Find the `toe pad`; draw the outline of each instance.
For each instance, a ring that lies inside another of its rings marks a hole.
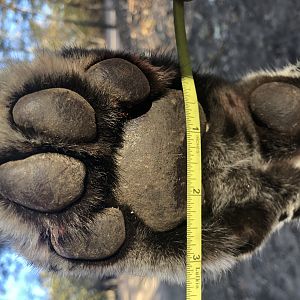
[[[0,166],[0,192],[6,199],[31,209],[43,212],[49,212],[58,211],[64,208],[68,205],[76,200],[82,194],[84,187],[84,179],[86,174],[86,170],[84,164],[74,158],[54,153],[49,153],[45,154],[37,154],[22,160],[8,162]]]
[[[251,94],[250,105],[252,111],[259,121],[266,125],[267,127],[280,132],[295,135],[300,134],[300,124],[299,120],[300,112],[300,89],[290,84],[278,82],[273,82],[264,84],[259,87]]]
[[[112,58],[100,62],[92,66],[87,72],[88,77],[94,82],[103,90],[109,94],[113,101],[117,101],[128,107],[138,104],[148,96],[150,92],[150,85],[144,73],[135,65],[121,58]]]
[[[90,260],[103,259],[113,255],[122,245],[125,239],[125,225],[123,215],[119,209],[113,208],[107,208],[97,215],[93,222],[76,226],[76,228],[70,227],[59,228],[55,227],[51,229],[51,242],[55,251],[60,255],[66,258]]]
[[[92,140],[96,135],[96,130],[95,111],[85,99],[73,91],[61,88],[53,88],[40,91],[24,96],[18,100],[12,111],[14,122],[19,126],[25,130],[29,128],[34,130],[36,132],[52,138],[52,139],[59,140],[75,141],[79,142]]]

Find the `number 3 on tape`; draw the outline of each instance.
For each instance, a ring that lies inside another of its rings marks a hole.
[[[201,195],[202,193],[201,152],[200,114],[199,113],[197,96],[189,56],[185,31],[184,14],[184,0],[174,0],[174,20],[177,46],[181,72],[184,101],[185,103],[186,124],[187,138],[187,258],[186,262],[187,266],[187,275],[186,282],[187,300],[197,300],[201,299],[202,250],[201,231]]]

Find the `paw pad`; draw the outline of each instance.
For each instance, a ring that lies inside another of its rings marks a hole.
[[[251,110],[257,118],[260,121],[268,127],[279,132],[285,133],[293,135],[298,135],[300,131],[299,115],[300,111],[300,89],[293,85],[280,82],[273,82],[271,83],[266,83],[257,88],[251,95],[250,102]]]
[[[102,89],[109,94],[113,101],[118,100],[122,102],[125,106],[130,107],[138,104],[144,100],[150,93],[150,85],[144,73],[135,65],[121,58],[112,58],[100,62],[92,66],[87,72],[88,77]]]
[[[111,58],[115,55],[108,52],[101,55],[82,56],[78,55],[73,59],[61,57],[56,61],[55,54],[27,66],[31,69],[22,79],[17,78],[18,85],[12,85],[1,100],[6,110],[1,122],[10,130],[1,141],[4,146],[0,168],[0,198],[3,209],[3,220],[5,234],[13,239],[12,244],[32,261],[55,270],[75,271],[83,268],[89,272],[101,266],[111,267],[124,261],[135,264],[142,247],[147,248],[159,247],[172,250],[176,246],[175,253],[184,253],[185,239],[179,242],[177,237],[182,235],[186,217],[185,186],[185,139],[184,120],[181,91],[167,93],[167,89],[171,84],[173,71],[160,65],[152,64],[151,60],[119,54],[120,58]],[[180,225],[178,236],[174,239],[169,230],[174,230]],[[14,224],[4,225],[6,216],[14,218]],[[21,246],[18,237],[21,225],[26,225],[22,231]],[[51,60],[46,68],[41,62]]]
[[[32,129],[37,133],[41,133],[44,135],[56,140],[66,140],[75,142],[90,141],[96,136],[96,130],[95,111],[87,101],[78,94],[70,90],[59,88],[52,88],[29,94],[20,98],[14,107],[12,113],[14,122],[23,129]]]
[[[119,209],[113,208],[103,209],[103,211],[97,215],[93,221],[87,224],[79,224],[76,228],[70,227],[61,228],[55,227],[51,229],[51,242],[53,247],[58,254],[65,258],[89,260],[103,259],[114,254],[122,245],[125,239],[125,225],[123,215]]]
[[[8,162],[0,166],[0,193],[9,200],[31,209],[43,212],[49,212],[58,211],[64,208],[76,200],[80,196],[84,189],[84,179],[86,174],[86,170],[84,164],[77,160],[67,156],[54,153],[49,153],[45,154],[37,154],[22,160]]]

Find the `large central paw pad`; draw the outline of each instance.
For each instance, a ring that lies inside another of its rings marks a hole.
[[[182,99],[174,92],[163,98],[165,79],[156,67],[135,57],[131,63],[124,57],[115,58],[108,52],[99,59],[92,56],[78,58],[48,57],[51,61],[45,69],[42,60],[28,65],[31,74],[19,82],[19,90],[12,80],[11,92],[0,98],[0,120],[11,132],[4,135],[0,132],[0,150],[2,154],[0,169],[0,204],[4,210],[8,208],[19,215],[20,224],[34,224],[32,234],[39,236],[31,241],[33,249],[39,249],[42,240],[47,249],[40,252],[44,254],[49,252],[56,257],[84,261],[104,260],[126,252],[127,246],[132,244],[138,229],[131,222],[154,234],[171,230],[183,222],[186,214],[185,191],[184,160],[185,131]],[[144,102],[150,111],[139,111]],[[158,94],[161,100],[152,104]],[[151,72],[151,67],[158,72]],[[8,235],[15,234],[9,230]],[[26,253],[27,248],[20,250]]]

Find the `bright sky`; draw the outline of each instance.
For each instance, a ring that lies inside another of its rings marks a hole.
[[[0,59],[6,58],[10,57],[10,58],[19,60],[26,59],[31,59],[33,55],[31,54],[31,50],[36,46],[29,35],[23,34],[30,31],[30,25],[28,21],[24,21],[22,16],[20,13],[16,14],[13,10],[7,10],[6,18],[4,23],[6,34],[3,38],[4,38],[4,45],[8,46],[9,44],[13,48],[19,49],[17,48],[21,40],[25,42],[25,47],[28,53],[19,50],[11,51],[4,57],[3,51],[2,53],[0,49]],[[39,14],[34,15],[30,18],[34,19],[35,23],[41,26],[46,25],[47,21],[46,15],[51,15],[51,10],[48,5],[44,3],[41,10]],[[30,11],[30,6],[29,4],[30,0],[22,0],[16,6],[21,9],[26,11]],[[0,67],[4,67],[1,65],[0,63]]]
[[[45,300],[50,298],[47,295],[47,290],[40,284],[38,272],[33,268],[28,266],[25,260],[8,249],[3,249],[0,253],[0,300]],[[23,22],[20,14],[16,20],[15,17],[16,17],[12,11],[8,11],[5,26],[7,30],[7,34],[10,42],[17,44],[23,32],[29,29],[29,22]],[[39,23],[43,24],[45,21],[45,14],[50,14],[51,12],[48,6],[45,3],[40,15],[34,17]],[[24,59],[24,52],[16,51],[8,54],[11,58]],[[30,0],[22,0],[17,6],[28,11]],[[26,46],[29,50],[33,46],[29,36],[27,37],[22,36],[22,39],[25,40]],[[0,59],[3,58],[3,53],[0,52]]]
[[[0,300],[45,300],[49,298],[47,295],[47,290],[40,284],[38,272],[32,268],[28,266],[27,262],[21,257],[17,255],[8,249],[4,249],[0,254]]]

